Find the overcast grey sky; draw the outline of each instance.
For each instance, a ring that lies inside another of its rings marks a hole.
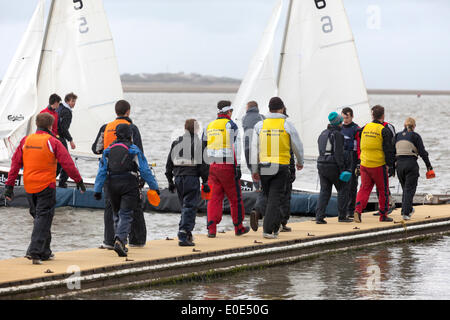
[[[246,73],[249,61],[257,46],[276,0],[103,0],[114,39],[121,73],[192,72],[204,74],[242,78]],[[343,0],[355,37],[363,74],[368,88],[407,89],[450,89],[450,18],[450,0]],[[0,79],[2,78],[13,55],[38,0],[0,0]]]

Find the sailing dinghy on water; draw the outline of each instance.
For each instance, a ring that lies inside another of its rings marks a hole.
[[[343,4],[341,0],[289,0],[281,50],[279,57],[278,70],[274,72],[273,50],[276,24],[278,23],[280,8],[284,1],[280,0],[276,5],[258,49],[251,61],[249,70],[243,81],[233,105],[237,110],[235,119],[239,125],[245,112],[246,103],[251,100],[257,100],[261,114],[269,113],[268,102],[271,96],[277,95],[283,99],[288,111],[290,121],[295,124],[303,143],[305,159],[314,161],[314,165],[307,167],[301,172],[302,178],[294,182],[294,190],[318,193],[319,187],[317,180],[315,161],[318,155],[317,139],[321,131],[327,127],[327,115],[333,111],[339,111],[345,107],[351,107],[358,122],[366,123],[371,121],[367,92],[363,80],[353,36]],[[250,175],[243,175],[244,179],[251,181]]]
[[[35,131],[34,116],[48,105],[48,98],[53,92],[63,97],[70,92],[75,92],[78,97],[76,106],[73,110],[73,120],[71,126],[71,133],[77,146],[75,150],[69,150],[75,159],[97,159],[90,149],[100,126],[115,119],[114,105],[116,101],[122,99],[123,94],[113,41],[104,9],[102,0],[52,0],[49,11],[46,26],[44,31],[44,0],[40,0],[26,32],[3,81],[0,88],[0,116],[1,126],[0,161],[9,161],[21,138]],[[9,168],[5,167],[2,171],[8,172]]]

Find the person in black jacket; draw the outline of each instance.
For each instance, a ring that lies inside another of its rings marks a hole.
[[[421,137],[418,133],[414,132],[416,125],[414,118],[407,118],[405,122],[403,131],[396,134],[395,138],[396,156],[397,166],[396,164],[397,175],[403,190],[402,201],[402,216],[404,220],[409,220],[413,212],[413,199],[416,191],[419,175],[419,167],[417,161],[419,155],[422,158],[427,168],[427,172],[433,170],[428,156],[428,152],[426,151]]]
[[[146,225],[143,213],[142,200],[140,197],[138,208],[134,211],[133,222],[131,226],[131,232],[129,236],[129,241],[130,247],[143,247],[146,243],[147,234]],[[133,124],[130,118],[131,106],[126,100],[119,100],[115,106],[115,111],[117,116],[115,121],[119,123],[121,121],[129,124],[132,134],[132,143],[138,147],[144,155],[144,151],[140,132],[137,126]],[[114,229],[114,217],[110,199],[106,191],[105,194],[105,200],[104,223],[105,227],[104,232],[104,240],[100,248],[113,249],[114,247],[114,238],[115,234]],[[94,154],[101,155],[108,146],[105,147],[105,130],[108,124],[104,124],[100,129],[92,146],[92,150]],[[139,185],[143,185],[142,180]]]
[[[181,208],[181,217],[179,225],[178,237],[180,246],[194,246],[192,231],[195,225],[195,220],[198,207],[200,200],[200,186],[199,177],[201,177],[204,192],[209,194],[210,190],[208,183],[209,166],[203,160],[203,152],[205,145],[198,137],[199,125],[195,119],[188,119],[185,123],[185,134],[179,137],[172,143],[166,164],[166,170],[165,174],[169,184],[169,191],[174,193],[176,188]]]
[[[355,172],[358,162],[357,147],[357,143],[356,139],[357,133],[360,128],[359,125],[353,122],[353,110],[348,107],[344,107],[341,113],[343,117],[343,124],[341,133],[344,135],[344,155],[346,159],[350,165],[350,171],[352,174],[351,178],[347,186],[347,201],[346,208],[348,217],[353,218],[354,215],[356,199],[358,183],[358,177]]]
[[[346,183],[342,179],[343,172],[347,172],[350,176],[349,165],[344,156],[344,137],[341,131],[343,117],[335,112],[331,112],[328,117],[330,123],[327,128],[321,134],[318,139],[319,155],[317,161],[317,165],[320,181],[320,192],[316,212],[316,224],[324,224],[328,223],[324,219],[326,215],[325,211],[332,193],[332,186],[334,185],[338,193],[338,204],[339,222],[351,222],[354,220],[347,218],[346,201],[347,200]]]
[[[75,149],[76,146],[70,133],[69,130],[72,120],[72,110],[75,106],[77,97],[74,93],[70,93],[65,96],[64,102],[62,102],[57,110],[58,114],[58,127],[59,139],[66,149],[68,149],[67,141],[70,143],[71,149]],[[59,164],[58,165],[57,171],[59,174],[59,182],[58,186],[62,188],[67,188],[67,183],[68,177],[67,173],[63,170]]]

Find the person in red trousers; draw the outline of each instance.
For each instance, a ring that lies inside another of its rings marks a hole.
[[[372,190],[375,184],[379,195],[379,208],[380,216],[379,220],[383,222],[390,222],[394,220],[388,217],[387,213],[389,208],[389,179],[387,178],[395,175],[395,168],[394,164],[395,158],[395,152],[392,141],[392,136],[388,128],[383,125],[384,121],[384,107],[377,105],[372,108],[372,113],[373,121],[365,125],[358,133],[358,153],[360,157],[360,165],[358,165],[356,170],[361,174],[361,186],[357,195],[354,217],[354,221],[360,223],[361,221],[361,214],[367,205]]]
[[[245,215],[242,196],[240,180],[241,176],[241,171],[239,162],[240,144],[239,134],[237,125],[230,119],[233,111],[230,101],[219,101],[217,107],[219,108],[217,119],[208,124],[203,135],[203,140],[206,141],[206,160],[210,165],[208,182],[211,189],[212,194],[207,206],[208,230],[208,237],[213,238],[216,236],[217,226],[221,221],[223,212],[223,201],[225,194],[230,202],[231,215],[235,229],[235,234],[239,236],[249,232],[250,227],[244,227],[243,223]]]

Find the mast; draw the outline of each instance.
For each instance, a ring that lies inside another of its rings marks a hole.
[[[51,17],[53,13],[54,4],[55,0],[51,0],[51,3],[49,12],[44,33],[39,62],[36,75],[36,89],[37,91],[40,74],[41,66],[43,59],[47,37],[48,32],[51,20]],[[26,133],[28,134],[32,133],[29,131],[32,129],[33,125],[32,126],[32,121],[34,121],[34,117],[31,117],[28,121]]]
[[[44,33],[42,46],[40,58],[38,66],[37,73],[36,85],[38,85],[39,78],[41,66],[45,49],[46,42],[47,40],[47,36],[53,12],[54,4],[55,0],[51,0],[51,3],[49,12],[48,16]]]
[[[289,4],[288,8],[287,15],[284,32],[282,45],[280,54],[280,58],[278,67],[277,80],[277,87],[278,89],[279,85],[281,75],[281,71],[285,53],[285,49],[289,24],[290,22],[291,12],[292,8],[293,0],[289,0]]]

